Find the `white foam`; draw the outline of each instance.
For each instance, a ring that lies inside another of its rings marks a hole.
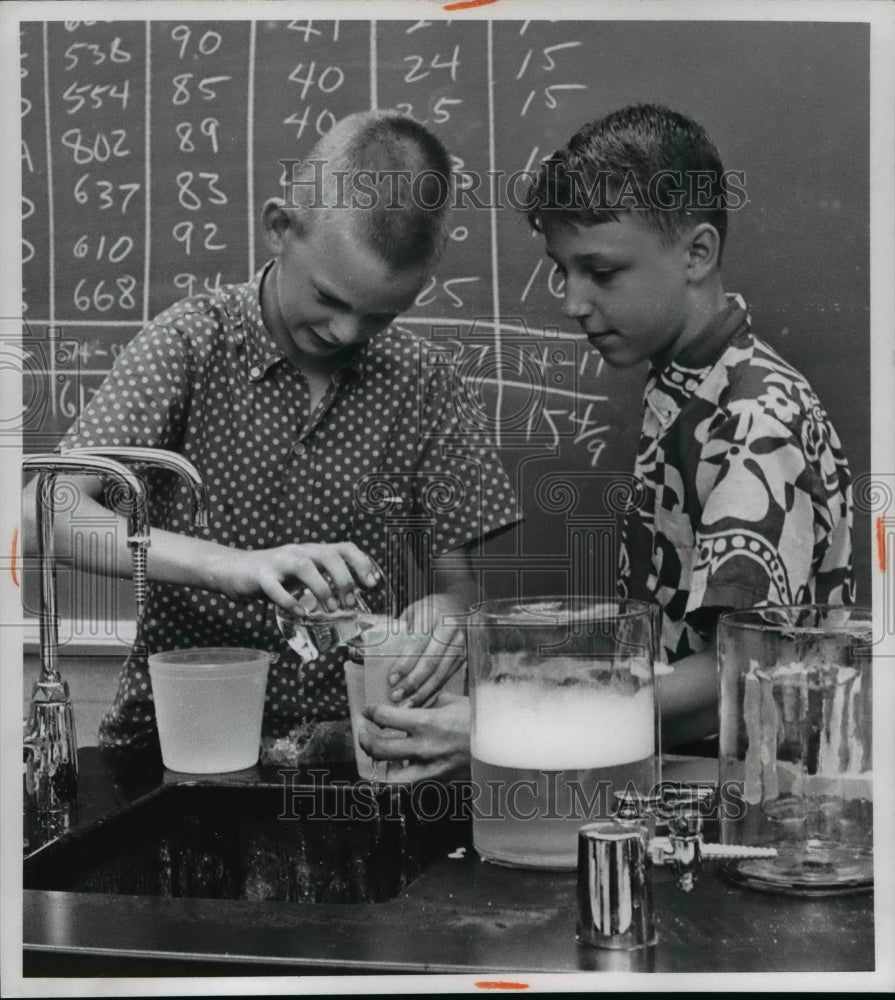
[[[548,688],[537,682],[523,679],[492,683],[478,683],[475,692],[475,716],[472,737],[472,753],[479,760],[500,766],[551,770],[608,767],[640,760],[653,754],[655,749],[654,692],[648,686],[631,695],[609,689],[576,685]]]

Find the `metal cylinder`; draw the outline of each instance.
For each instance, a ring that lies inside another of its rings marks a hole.
[[[578,838],[577,938],[583,944],[602,948],[630,950],[655,944],[656,936],[653,914],[651,874],[648,865],[648,830],[645,824],[609,820],[587,824],[580,828]]]

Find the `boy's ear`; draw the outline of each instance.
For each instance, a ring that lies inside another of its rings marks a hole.
[[[694,281],[701,281],[716,270],[719,266],[721,245],[719,233],[716,228],[709,223],[700,223],[691,230],[688,236],[688,257],[687,266],[689,278]]]
[[[283,199],[273,198],[265,202],[262,212],[262,219],[266,241],[271,252],[276,255],[281,252],[287,234],[292,224],[290,217],[284,206]]]

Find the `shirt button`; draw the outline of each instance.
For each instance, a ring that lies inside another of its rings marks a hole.
[[[250,370],[250,375],[252,378],[256,378],[260,377],[261,373],[261,369],[257,366],[253,366]]]
[[[298,457],[303,457],[306,453],[306,446],[300,443],[296,443],[293,448],[294,454]]]

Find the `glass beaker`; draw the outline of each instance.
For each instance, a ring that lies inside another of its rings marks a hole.
[[[376,584],[354,590],[355,604],[351,607],[340,607],[331,612],[321,608],[316,597],[309,588],[301,588],[293,593],[300,605],[300,611],[286,611],[278,605],[275,609],[275,617],[281,633],[303,664],[316,660],[320,654],[335,648],[355,650],[364,632],[393,618],[396,614],[394,593],[383,571],[374,563],[377,575]]]
[[[576,868],[579,826],[591,820],[610,817],[615,811],[614,793],[629,787],[647,795],[658,781],[657,700],[654,693],[655,609],[636,600],[573,599],[546,597],[520,601],[506,600],[484,603],[470,623],[467,635],[472,720],[471,739],[474,847],[483,859],[512,866],[564,869]]]
[[[722,615],[719,624],[720,699],[719,781],[722,843],[776,847],[777,858],[739,861],[726,869],[734,880],[759,888],[794,894],[825,894],[871,888],[873,880],[872,709],[872,616],[869,608],[812,605],[744,610]]]
[[[377,728],[362,716],[365,705],[390,704],[391,687],[388,678],[404,656],[419,650],[419,637],[410,632],[405,622],[394,619],[387,619],[367,629],[355,640],[350,652],[352,657],[344,663],[353,741],[358,774],[361,779],[375,781],[388,781],[389,761],[373,760],[361,747],[359,739],[364,729]],[[378,728],[378,735],[387,738],[405,738],[408,734],[401,730]]]

